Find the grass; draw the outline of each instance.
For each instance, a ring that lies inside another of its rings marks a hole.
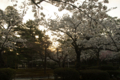
[[[53,76],[53,70],[51,69],[46,69],[46,73],[44,73],[44,69],[16,69],[16,77],[24,78],[29,77],[46,77]]]
[[[55,80],[53,79],[40,79],[43,80]]]

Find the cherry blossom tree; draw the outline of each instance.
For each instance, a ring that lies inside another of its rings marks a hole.
[[[17,42],[20,42],[24,44],[22,45],[26,45],[24,43],[27,41],[16,36],[18,34],[15,33],[14,28],[21,24],[22,20],[22,19],[17,11],[14,7],[10,6],[8,6],[5,10],[5,11],[0,10],[0,64],[1,62],[0,67],[3,67],[4,65],[4,59],[3,61],[2,56],[4,52],[4,48],[12,49],[16,49],[17,46],[16,45]]]
[[[55,51],[50,51],[52,52],[48,53],[48,56],[49,58],[57,63],[58,63],[59,67],[65,67],[66,62],[71,61],[69,60],[73,60],[75,55],[73,54],[74,52],[73,48],[71,48],[70,44],[65,44],[68,42],[66,41],[60,41],[60,43],[59,47],[57,47]]]
[[[58,18],[57,20],[50,20],[50,24],[48,24],[50,30],[62,32],[68,36],[69,36],[70,40],[69,42],[71,43],[74,48],[75,51],[77,56],[76,56],[78,68],[80,64],[80,57],[82,50],[84,50],[88,49],[92,46],[96,51],[98,53],[99,53],[101,49],[106,48],[104,49],[108,48],[109,49],[118,51],[119,49],[119,45],[116,43],[120,43],[117,40],[118,37],[115,36],[115,32],[118,32],[117,29],[119,27],[115,22],[114,20],[110,18],[107,14],[107,12],[115,8],[107,9],[107,8],[105,4],[110,2],[107,0],[100,1],[98,0],[87,0],[79,2],[80,1],[72,0],[50,0],[52,1],[46,0],[31,0],[31,4],[33,4],[39,8],[39,9],[43,9],[41,5],[38,4],[41,4],[43,2],[47,2],[52,4],[58,6],[60,11],[64,9],[71,11],[73,14],[73,16],[71,17],[67,15],[66,15],[61,19]],[[34,12],[36,10],[35,8],[37,7],[33,7],[34,9],[33,8]],[[96,41],[99,40],[99,42]],[[76,3],[78,4],[75,4]],[[101,45],[102,44],[104,45]]]
[[[80,56],[82,51],[84,50],[91,49],[96,49],[94,50],[98,53],[102,50],[105,49],[117,51],[119,50],[119,41],[117,39],[120,35],[116,36],[115,33],[119,31],[118,30],[119,25],[117,25],[115,21],[107,15],[107,12],[112,9],[106,9],[108,8],[104,5],[102,5],[109,2],[106,0],[105,0],[102,2],[101,2],[97,0],[85,0],[80,6],[79,4],[79,9],[73,9],[70,11],[74,14],[71,16],[67,15],[67,14],[62,17],[63,18],[58,18],[55,20],[49,20],[47,27],[48,25],[49,27],[49,29],[54,31],[63,33],[68,36],[70,40],[69,41],[74,49],[76,54],[76,59],[78,68],[80,65]],[[97,53],[98,57],[99,57],[99,53],[98,55]]]

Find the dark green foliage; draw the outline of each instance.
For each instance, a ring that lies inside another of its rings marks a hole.
[[[68,68],[59,68],[54,70],[55,80],[79,80],[79,74],[76,70]]]
[[[81,70],[80,72],[81,80],[109,80],[109,75],[106,71],[98,70]]]
[[[107,65],[104,65],[100,66],[92,66],[85,68],[88,69],[93,69],[106,70],[117,70],[119,68],[117,66]]]
[[[0,71],[0,80],[12,80],[13,77],[14,79],[15,71],[14,69],[6,68],[1,68]]]
[[[85,70],[86,69],[90,67],[87,65],[81,65],[80,68],[81,70]]]
[[[18,34],[22,36],[21,37],[27,40],[27,42],[31,41],[30,42],[38,41],[42,41],[42,39],[44,36],[45,35],[44,32],[43,33],[40,29],[39,31],[39,26],[35,21],[31,20],[27,21],[26,23],[15,28],[15,31],[18,31]],[[38,38],[34,37],[37,36],[36,35],[40,37]]]
[[[99,66],[90,66],[92,67],[88,67],[88,69],[99,69]]]
[[[51,69],[55,69],[56,67],[56,63],[47,62],[47,67]]]
[[[120,71],[118,70],[107,70],[107,71],[112,79],[113,77],[118,78],[119,74],[120,76]]]
[[[118,68],[116,66],[108,65],[103,65],[99,67],[99,69],[104,70],[116,70]]]
[[[6,48],[6,49],[3,50],[5,51],[3,56],[5,65],[5,67],[13,68],[13,69],[17,68],[17,64],[21,64],[23,62],[21,60],[24,58],[21,54],[17,55],[15,54],[17,53],[21,53],[17,51],[19,50],[18,49],[16,50],[10,51],[10,50]]]
[[[16,78],[21,78],[34,77],[32,78],[40,77],[44,77],[53,76],[53,70],[51,69],[46,69],[46,74],[44,74],[44,69],[40,68],[35,68],[37,69],[33,68],[29,68],[25,69],[18,69],[16,70],[16,74],[20,74],[21,75],[16,75]]]

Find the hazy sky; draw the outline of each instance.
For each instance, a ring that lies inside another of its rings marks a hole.
[[[110,11],[109,14],[110,15],[114,17],[116,17],[120,18],[120,0],[109,0],[108,8],[109,6],[109,8],[113,7],[117,7],[117,9],[113,10]]]
[[[109,4],[107,4],[108,8],[115,7],[117,7],[117,9],[111,11],[110,10],[108,14],[114,17],[116,17],[120,18],[120,0],[109,0]],[[0,0],[0,9],[3,9],[4,10],[7,6],[11,4],[11,0]],[[44,5],[44,6],[46,10],[45,11],[45,12],[50,13],[54,11],[55,10],[57,9],[53,9],[53,6],[51,10],[49,8],[50,6],[47,4]],[[33,18],[29,16],[25,16],[26,20],[28,17],[28,19],[32,19]],[[33,14],[29,12],[29,15],[31,15]],[[21,1],[23,0],[19,0]],[[48,10],[47,8],[48,7]]]

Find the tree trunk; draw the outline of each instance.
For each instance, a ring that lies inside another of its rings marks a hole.
[[[64,69],[65,65],[65,62],[63,61],[62,66]]]
[[[64,69],[65,65],[65,60],[63,60],[62,62],[62,66]]]
[[[0,50],[0,68],[1,68],[5,67],[3,58],[2,54],[2,50]]]
[[[65,61],[68,55],[65,55],[62,62],[62,66],[64,69],[65,65]]]
[[[99,55],[100,57],[99,53],[100,55],[100,51],[99,48],[96,52],[97,60],[97,66],[100,66],[100,62]]]
[[[76,59],[76,65],[75,65],[77,70],[78,69],[79,69],[81,64],[80,61],[80,52],[77,52],[79,53],[75,53],[77,54]]]
[[[47,47],[45,45],[45,53],[44,64],[44,74],[46,74],[46,51]]]
[[[75,64],[76,69],[79,69],[81,65],[80,60],[81,51],[78,47],[78,46],[75,47],[76,57],[76,66]]]
[[[59,60],[58,64],[60,68],[61,66],[61,62]]]

